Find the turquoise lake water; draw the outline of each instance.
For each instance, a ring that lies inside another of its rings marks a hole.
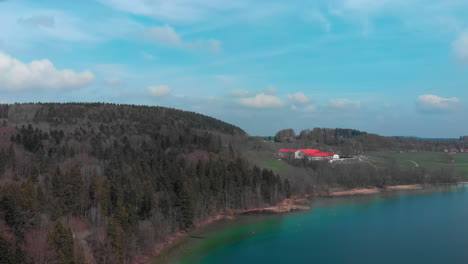
[[[168,252],[164,259],[154,262],[159,263],[247,264],[254,263],[322,263],[338,264],[345,263],[433,263],[464,264],[468,263],[468,186],[461,186],[415,191],[404,191],[357,197],[323,198],[312,200],[312,207],[310,211],[277,216],[247,216],[219,222],[191,235]]]

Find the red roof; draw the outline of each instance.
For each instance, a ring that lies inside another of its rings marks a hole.
[[[321,152],[320,150],[316,149],[300,149],[299,151],[303,152],[305,154],[310,157],[327,157],[335,155],[337,153],[329,152]],[[280,150],[280,152],[287,152],[287,150]]]
[[[314,149],[310,149],[312,150],[305,150],[307,151],[301,150],[301,151],[305,153],[307,156],[312,157],[327,157],[335,155],[337,153],[329,152],[322,152],[318,150]]]
[[[319,153],[320,151],[317,149],[300,149],[300,151],[307,155],[308,156],[309,156],[315,153]]]
[[[278,151],[282,153],[291,152],[296,152],[296,150],[292,149],[282,149]]]

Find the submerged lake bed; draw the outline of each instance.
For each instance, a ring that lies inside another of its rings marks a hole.
[[[264,215],[240,216],[233,220],[223,220],[191,234],[170,249],[153,263],[245,263],[422,263],[468,263],[468,253],[468,187],[462,186],[438,187],[419,190],[386,192],[378,194],[345,197],[317,198],[311,199],[311,211],[277,215]]]

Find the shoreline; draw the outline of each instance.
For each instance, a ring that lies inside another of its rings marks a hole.
[[[238,211],[234,214],[237,215],[243,215],[255,213],[272,213],[274,214],[292,212],[290,211],[305,210],[309,210],[310,208],[309,206],[303,205],[308,203],[310,201],[306,200],[306,198],[311,196],[300,196],[298,197],[294,197],[286,199],[273,206],[261,208],[254,208],[243,210]]]
[[[217,221],[224,219],[231,219],[234,217],[226,214],[219,214],[207,218],[199,222],[195,223],[194,230],[190,231],[179,231],[172,234],[162,242],[155,245],[155,246],[151,251],[151,253],[146,254],[135,259],[130,262],[132,264],[151,264],[155,258],[159,257],[163,252],[165,250],[169,248],[179,240],[188,236],[192,232],[207,226]]]
[[[346,190],[330,192],[328,195],[333,197],[336,196],[344,196],[359,195],[374,194],[383,192],[387,191],[404,190],[413,190],[422,189],[424,185],[420,184],[415,184],[413,185],[403,185],[387,186],[383,188],[376,188],[378,187],[366,189],[368,188],[361,188],[349,190]]]
[[[342,197],[358,195],[366,195],[382,193],[387,191],[410,190],[416,190],[423,189],[425,185],[419,184],[415,184],[413,185],[403,185],[387,186],[383,188],[359,188],[348,190],[337,190],[326,193],[317,193],[313,194],[297,195],[282,201],[273,206],[258,208],[253,208],[235,211],[232,215],[224,214],[220,214],[212,216],[195,224],[194,230],[188,232],[186,231],[179,231],[171,235],[161,243],[157,244],[153,249],[151,254],[143,256],[131,262],[133,264],[151,264],[153,260],[161,255],[163,251],[171,247],[174,243],[183,238],[188,236],[192,232],[207,226],[215,222],[225,219],[232,219],[237,215],[262,214],[282,214],[297,211],[306,211],[311,209],[310,206],[306,206],[305,204],[309,203],[308,197]],[[468,184],[468,182],[460,182],[453,185],[464,184]]]

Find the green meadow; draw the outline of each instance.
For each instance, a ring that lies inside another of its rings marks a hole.
[[[369,157],[370,162],[377,166],[384,166],[396,162],[399,166],[406,167],[412,167],[419,166],[429,168],[453,167],[459,170],[468,173],[468,153],[459,153],[451,154],[440,152],[392,152],[386,151],[384,152],[371,152],[364,154]]]

